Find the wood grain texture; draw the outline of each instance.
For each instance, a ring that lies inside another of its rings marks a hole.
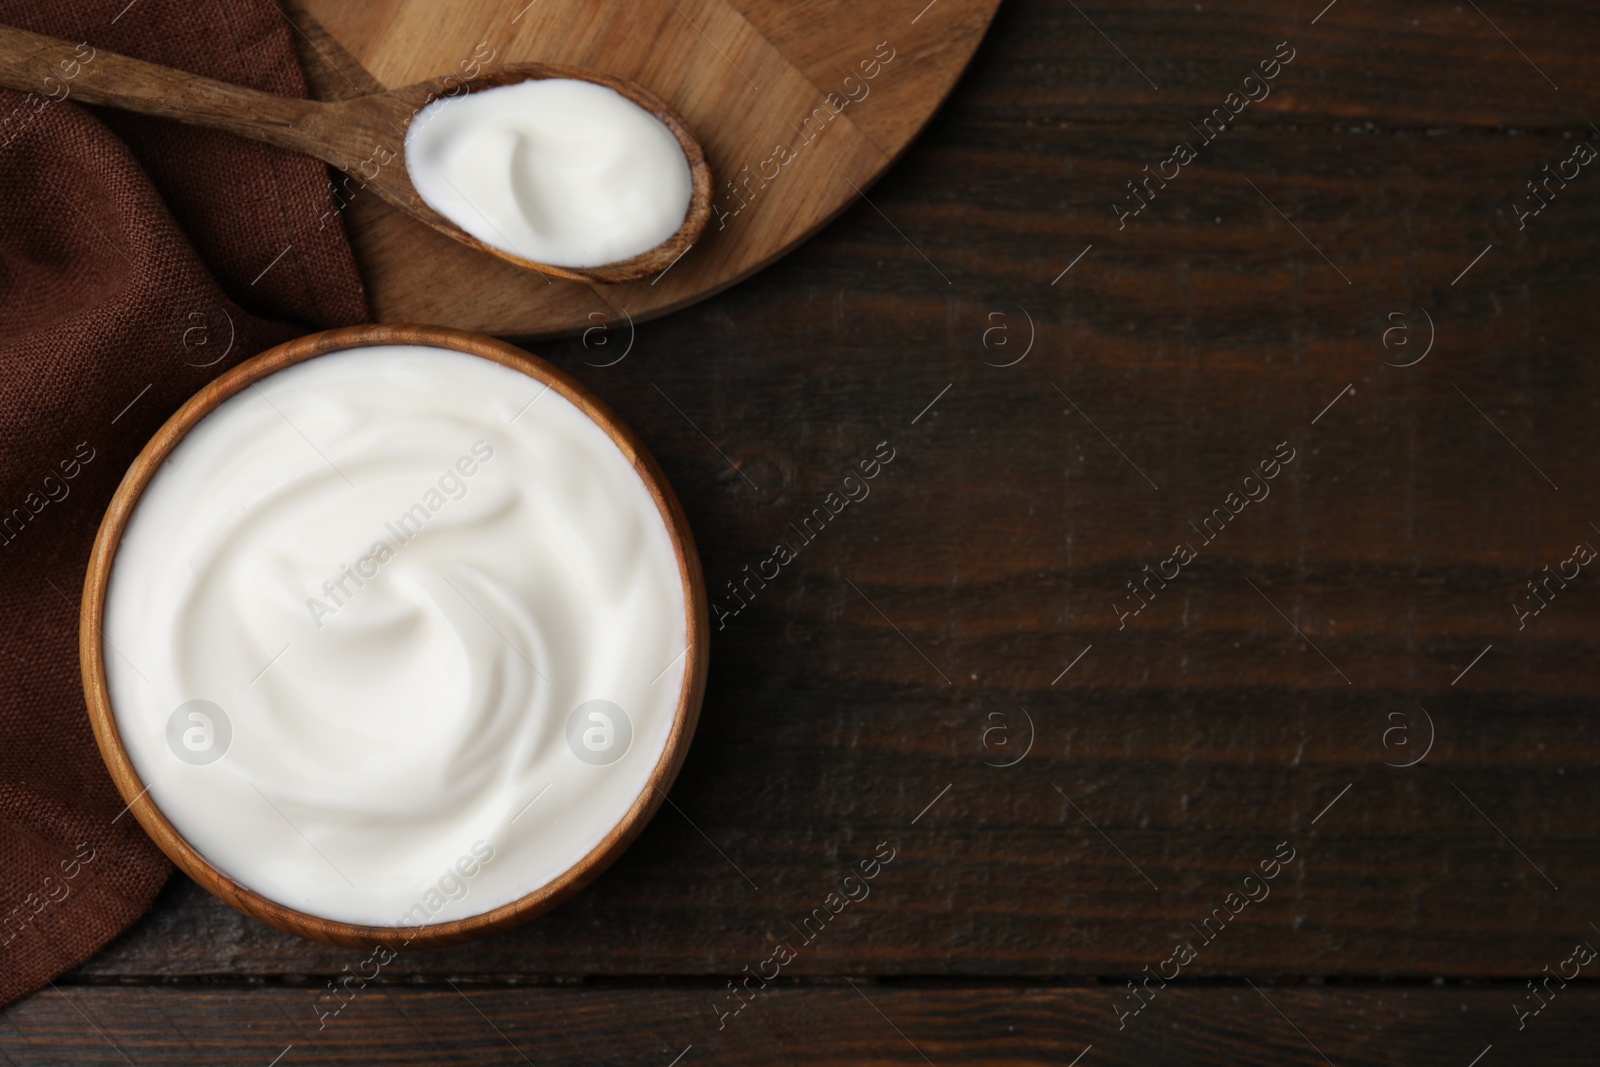
[[[998,5],[998,0],[943,0],[920,17],[916,7],[882,0],[783,4],[754,0],[689,0],[609,7],[566,0],[359,4],[298,0],[296,13],[312,41],[325,35],[338,43],[340,53],[304,51],[316,91],[340,94],[363,78],[343,70],[353,62],[381,85],[396,86],[446,75],[486,41],[499,63],[534,62],[567,63],[617,75],[641,83],[679,111],[705,147],[717,182],[712,221],[692,252],[651,280],[622,285],[546,282],[454,247],[371,197],[357,197],[346,214],[378,320],[433,322],[507,336],[534,337],[651,318],[721,290],[787,252],[858,198],[899,155],[955,83]]]
[[[1519,1032],[1514,1011],[1517,988],[1288,987],[1264,984],[1162,990],[1119,1032],[1112,988],[891,986],[775,987],[758,994],[719,1031],[715,988],[485,988],[459,978],[434,990],[379,984],[360,991],[318,1031],[318,983],[295,988],[135,990],[63,986],[13,1008],[0,1024],[0,1054],[21,1067],[88,1067],[101,1064],[267,1064],[281,1054],[283,1064],[615,1064],[662,1067],[669,1064],[898,1065],[1143,1065],[1165,1063],[1210,1067],[1380,1067],[1438,1064],[1465,1067],[1492,1045],[1482,1063],[1592,1064],[1600,995],[1588,988],[1562,991]]]
[[[1589,992],[1570,990],[1519,1034],[1512,1002],[1594,931],[1600,808],[1600,592],[1587,569],[1521,630],[1512,603],[1582,540],[1600,547],[1600,381],[1591,344],[1600,297],[1600,179],[1587,168],[1520,230],[1515,210],[1526,184],[1588,136],[1597,12],[1580,2],[1479,6],[1562,87],[1556,93],[1470,5],[1428,2],[1412,9],[1320,2],[1065,4],[1017,0],[1002,7],[969,72],[933,124],[869,195],[797,252],[715,299],[631,331],[624,325],[535,347],[605,397],[660,458],[694,525],[714,601],[752,569],[883,439],[898,451],[881,475],[714,635],[702,725],[666,811],[609,873],[561,910],[501,938],[395,961],[385,998],[446,992],[525,999],[526,1054],[668,1065],[685,1046],[732,1061],[922,1062],[846,986],[783,991],[817,1009],[746,1009],[725,1052],[704,994],[764,960],[882,839],[898,856],[784,973],[819,984],[852,978],[934,1062],[1069,1062],[1206,1063],[1325,1063],[1237,975],[1253,979],[1335,1063],[1469,1063],[1592,1062]],[[302,997],[363,957],[300,942],[244,920],[179,878],[145,921],[71,979],[70,996],[165,996],[161,1010],[201,1019],[217,997]],[[1285,840],[1296,860],[1184,969],[1199,981],[1117,1033],[1109,992],[1156,964]],[[1300,50],[1272,91],[1120,230],[1111,204],[1285,37]],[[1284,440],[1297,457],[1124,629],[1113,602]],[[465,1022],[418,1025],[441,1062],[522,1062],[463,1029],[476,1017],[456,1000]],[[1267,985],[1262,976],[1327,976],[1323,988]],[[1024,735],[1023,708],[1037,727],[1032,751],[1010,769]],[[642,1035],[640,1051],[602,1045],[617,1031]],[[1157,81],[1152,92],[1117,47]]]
[[[1448,285],[1479,247],[1463,219],[1491,228],[1496,197],[1562,138],[1394,138],[1246,130],[1183,190],[1188,215],[1081,234],[1097,247],[1053,289],[1049,282],[1082,247],[1034,199],[1079,196],[1076,212],[1155,137],[1072,127],[1047,138],[1085,176],[1063,187],[1042,150],[1029,179],[1004,186],[1020,159],[957,101],[923,163],[892,174],[877,201],[959,285],[956,293],[867,205],[787,261],[708,306],[639,330],[631,355],[607,368],[626,331],[540,347],[645,430],[693,518],[714,601],[735,605],[727,592],[882,439],[899,451],[864,501],[852,505],[719,632],[702,726],[668,811],[613,872],[552,918],[499,940],[398,966],[539,974],[735,973],[883,838],[905,848],[844,936],[796,965],[803,974],[1137,974],[1285,839],[1301,852],[1292,876],[1194,964],[1204,974],[1536,974],[1560,945],[1594,933],[1570,894],[1600,875],[1600,852],[1587,828],[1600,809],[1596,727],[1584,712],[1596,687],[1600,622],[1591,582],[1579,580],[1523,631],[1509,605],[1526,580],[1588,540],[1598,374],[1586,351],[1600,201],[1574,201],[1565,225]],[[335,971],[345,959],[277,938],[181,894],[90,969],[108,974]],[[1298,455],[1192,566],[1123,630],[1111,605],[1197,521],[1285,439]],[[1435,353],[1411,369],[1384,365],[1386,315],[1413,300],[1432,307],[1441,336]],[[969,181],[1001,187],[997,221],[947,215],[944,175],[957,168]],[[1033,753],[1009,771],[984,765],[1010,755],[982,740],[995,712],[1022,730],[1021,707],[1039,727]],[[1021,306],[1039,325],[1034,353],[1012,368],[982,342],[998,310],[1023,344]],[[1348,287],[1241,178],[1254,179],[1359,282]],[[1429,191],[1353,214],[1379,173]],[[1422,707],[1433,715],[1439,739],[1421,766],[1399,770],[1423,742]],[[1452,382],[1563,488],[1553,491]],[[949,782],[953,790],[913,828],[910,820]]]

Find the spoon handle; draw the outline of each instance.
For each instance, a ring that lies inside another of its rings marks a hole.
[[[327,152],[315,121],[327,105],[311,100],[277,96],[95,48],[7,26],[0,26],[0,86],[35,93],[51,100],[74,99],[81,103],[103,105],[225,131],[321,157]]]

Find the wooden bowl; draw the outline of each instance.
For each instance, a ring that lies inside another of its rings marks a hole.
[[[600,401],[563,371],[506,343],[470,332],[431,326],[367,325],[320,332],[277,346],[237,366],[203,388],[163,425],[133,462],[108,507],[93,548],[84,587],[80,632],[80,658],[86,702],[98,746],[117,788],[146,832],[175,864],[208,891],[241,912],[278,929],[319,941],[356,948],[375,946],[439,947],[515,926],[562,903],[595,878],[627,848],[656,811],[679,770],[697,722],[707,674],[708,616],[704,579],[685,514],[664,475],[637,437]],[[521,372],[555,390],[600,425],[631,462],[649,490],[668,528],[683,585],[689,644],[682,687],[671,733],[646,787],[612,831],[574,866],[536,891],[487,912],[458,920],[422,926],[368,926],[330,920],[289,908],[255,892],[214,868],[175,828],[150,797],[125,748],[111,704],[106,676],[102,635],[106,595],[117,550],[131,514],[164,460],[192,427],[226,399],[279,370],[333,351],[392,344],[437,347],[473,355]]]

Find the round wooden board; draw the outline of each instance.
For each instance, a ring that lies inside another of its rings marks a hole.
[[[648,0],[597,4],[590,0],[363,0],[295,0],[289,6],[314,95],[330,100],[446,75],[493,52],[486,65],[533,61],[575,64],[635,79],[679,109],[704,145],[717,182],[714,214],[705,236],[678,262],[652,280],[613,286],[548,279],[474,252],[368,195],[355,195],[344,213],[377,321],[425,322],[530,340],[660,315],[718,292],[785,254],[850,205],[902,152],[952,88],[991,20],[1000,0]]]

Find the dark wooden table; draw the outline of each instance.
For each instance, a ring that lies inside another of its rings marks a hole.
[[[775,268],[702,305],[639,327],[630,355],[612,367],[598,336],[538,347],[605,397],[647,439],[686,503],[717,598],[757,562],[884,440],[895,455],[864,500],[848,506],[716,633],[701,730],[671,800],[630,853],[578,900],[515,933],[441,952],[404,954],[342,1002],[327,990],[366,955],[303,942],[248,921],[176,877],[150,915],[94,961],[0,1016],[0,1061],[31,1064],[946,1064],[1589,1064],[1597,1060],[1600,961],[1579,962],[1600,942],[1600,741],[1592,715],[1600,668],[1600,589],[1579,545],[1600,546],[1600,374],[1596,370],[1600,181],[1594,56],[1600,13],[1591,3],[1336,1],[1057,3],[1012,0],[941,116],[865,202]],[[1202,125],[1262,62],[1293,52],[1257,101]],[[862,860],[893,849],[860,901],[830,898]],[[757,975],[785,941],[796,955],[767,983]]]

